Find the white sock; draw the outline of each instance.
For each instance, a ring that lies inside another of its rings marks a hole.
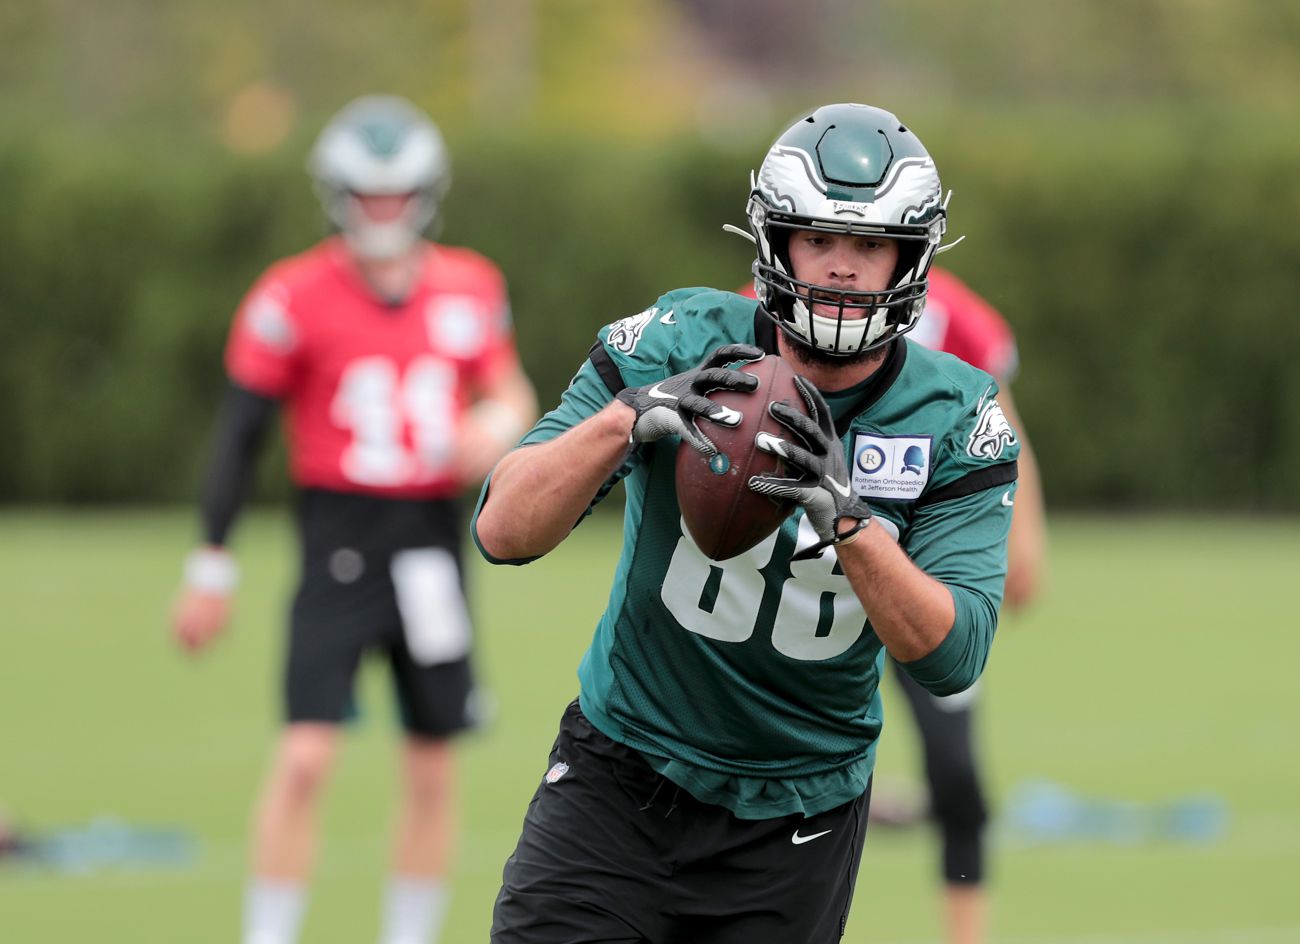
[[[244,944],[296,944],[306,901],[304,885],[298,883],[254,879],[246,886],[244,902]]]
[[[444,882],[438,879],[424,879],[393,876],[388,883],[385,900],[381,944],[435,944],[448,906],[449,892]]]

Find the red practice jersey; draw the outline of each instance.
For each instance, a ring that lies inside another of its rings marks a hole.
[[[924,315],[906,336],[926,347],[949,353],[997,378],[1003,385],[1011,383],[1018,367],[1018,353],[1013,333],[1001,314],[952,273],[931,267]],[[754,298],[754,290],[751,283],[740,290],[741,294]]]
[[[929,348],[946,352],[992,375],[1005,385],[1011,382],[1018,368],[1018,352],[1011,328],[999,312],[954,275],[944,270],[932,268],[929,273],[929,285],[923,316],[907,336]]]
[[[417,287],[405,302],[388,306],[373,294],[337,237],[271,267],[250,290],[238,311],[226,349],[225,368],[235,384],[283,402],[286,410],[291,477],[298,486],[399,498],[442,498],[455,496],[464,484],[455,478],[451,466],[459,430],[474,393],[518,365],[504,280],[494,263],[467,249],[436,246],[426,254]]]

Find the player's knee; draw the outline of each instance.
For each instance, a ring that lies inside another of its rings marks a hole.
[[[321,791],[330,771],[334,755],[335,737],[333,732],[317,731],[291,731],[286,734],[281,743],[276,771],[279,789],[292,801],[309,802]]]
[[[417,807],[426,808],[434,807],[448,800],[452,787],[445,777],[435,777],[407,778],[405,786],[406,794],[410,803]]]
[[[454,772],[452,750],[449,742],[445,740],[428,740],[421,738],[412,738],[408,743],[405,760],[405,788],[410,799],[417,804],[428,805],[443,802],[449,793]]]
[[[983,883],[985,876],[985,845],[982,834],[976,832],[967,834],[945,833],[943,841],[942,875],[948,885],[974,886]]]
[[[973,768],[967,767],[950,771],[932,787],[932,807],[934,818],[945,833],[966,834],[978,833],[986,824],[988,817],[987,807],[979,780]]]
[[[933,814],[941,835],[943,851],[943,874],[945,881],[951,884],[978,884],[983,881],[984,865],[984,829],[989,815],[980,784],[973,767],[964,766],[959,769],[950,771],[937,785],[932,798]]]
[[[294,758],[282,763],[278,770],[277,784],[280,791],[289,802],[299,804],[310,803],[319,795],[323,788],[329,772],[329,765],[313,759],[301,758]]]

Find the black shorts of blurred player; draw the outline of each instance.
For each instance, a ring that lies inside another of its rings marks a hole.
[[[917,724],[924,757],[924,765],[929,794],[929,814],[940,834],[942,853],[941,871],[944,881],[951,887],[977,887],[984,881],[986,857],[985,834],[988,812],[974,743],[973,714],[979,684],[957,695],[940,698],[926,691],[894,662],[894,676],[907,700]]]
[[[492,944],[686,944],[747,944],[782,941],[816,944],[838,942],[844,932],[865,837],[871,786],[858,799],[807,819],[799,815],[766,820],[742,820],[701,802],[654,771],[636,751],[612,741],[591,725],[575,700],[566,710],[549,761],[551,766],[529,805],[517,849],[505,865],[503,884],[493,911]]]
[[[375,652],[389,661],[404,728],[414,736],[438,740],[473,726],[478,718],[470,659],[470,630],[461,557],[461,512],[456,501],[405,501],[310,490],[301,493],[297,508],[302,573],[293,604],[285,677],[285,717],[288,722],[340,723],[350,716],[354,678],[363,656]]]

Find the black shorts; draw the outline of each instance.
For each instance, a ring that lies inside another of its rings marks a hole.
[[[984,880],[986,867],[985,828],[989,816],[974,735],[974,714],[979,684],[956,695],[941,697],[929,693],[894,661],[896,677],[916,721],[921,743],[930,802],[930,813],[940,831],[942,842],[942,875],[945,881],[955,884],[979,884]]]
[[[494,944],[749,944],[760,942],[819,944],[840,941],[846,923],[866,830],[869,789],[856,800],[807,819],[797,815],[765,820],[741,820],[722,807],[701,802],[655,772],[637,752],[611,740],[592,726],[574,701],[564,713],[547,774],[530,803],[517,848],[505,865],[502,887],[494,908],[491,939]]]
[[[413,734],[439,739],[475,724],[470,650],[470,630],[461,559],[461,519],[458,504],[450,501],[406,501],[311,490],[301,493],[297,509],[301,547],[301,578],[292,606],[289,644],[285,668],[285,715],[288,721],[340,723],[351,710],[354,678],[363,653],[379,653],[390,663],[404,726]]]

